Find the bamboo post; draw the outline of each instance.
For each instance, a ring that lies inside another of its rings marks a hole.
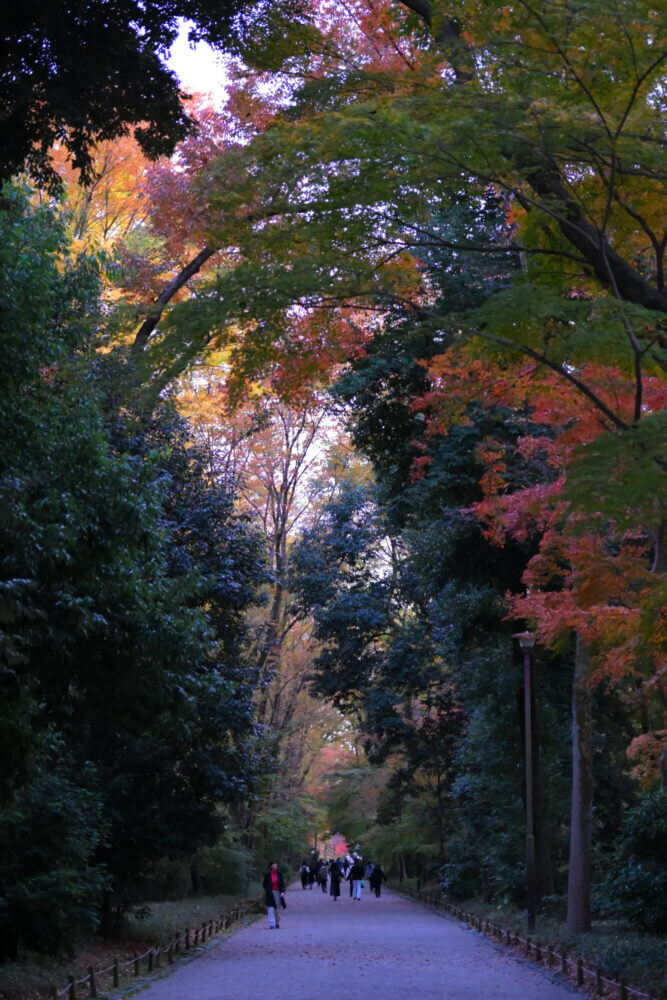
[[[561,954],[561,974],[565,976],[567,973],[567,951],[563,950]]]
[[[194,948],[198,947],[199,943],[199,928],[195,928],[194,933]]]
[[[68,991],[68,1000],[76,1000],[76,982],[73,974],[69,976]]]
[[[206,942],[207,932],[207,926],[205,922],[202,923],[201,934],[201,940],[202,944]]]
[[[185,928],[185,942],[184,947],[187,952],[190,948],[190,932],[189,928]]]
[[[114,987],[118,987],[120,983],[120,973],[119,962],[117,958],[114,958],[113,963],[113,977],[112,982]]]
[[[577,985],[584,985],[583,961],[581,957],[577,957]]]
[[[92,966],[88,966],[89,990],[89,994],[91,998],[97,998],[98,994],[97,987],[94,970]]]
[[[595,974],[595,990],[597,996],[602,996],[603,994],[602,978],[601,971],[600,967],[597,966]]]
[[[153,972],[154,966],[154,953],[151,948],[148,953],[147,963],[148,971],[149,973]]]
[[[136,952],[135,952],[133,956],[134,974],[137,978],[140,974],[140,960]]]
[[[628,1000],[627,988],[627,984],[625,978],[621,976],[619,984],[619,1000]]]

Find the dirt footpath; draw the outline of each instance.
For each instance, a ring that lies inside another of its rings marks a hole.
[[[581,995],[543,971],[509,957],[475,932],[389,891],[377,900],[366,888],[362,901],[354,902],[345,894],[335,903],[316,888],[311,891],[292,887],[287,894],[287,911],[283,911],[279,930],[269,930],[266,917],[236,933],[195,960],[141,991],[138,1000],[413,1000],[568,1000]]]

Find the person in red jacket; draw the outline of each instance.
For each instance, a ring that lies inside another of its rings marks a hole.
[[[270,863],[269,868],[263,878],[263,886],[268,914],[269,929],[278,929],[280,924],[279,917],[280,907],[285,905],[284,899],[285,893],[285,883],[282,874],[278,869],[278,865],[275,861]]]

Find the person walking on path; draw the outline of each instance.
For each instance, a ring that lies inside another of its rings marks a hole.
[[[375,893],[376,898],[381,897],[381,891],[382,883],[387,881],[387,877],[381,865],[376,863],[371,873],[369,881],[370,887]]]
[[[352,899],[361,901],[361,887],[364,874],[364,868],[362,858],[355,856],[350,872],[349,876],[353,888]]]
[[[303,891],[305,890],[308,884],[310,869],[308,863],[304,860],[300,868],[300,877]]]
[[[339,898],[340,894],[341,877],[342,873],[340,864],[336,861],[333,861],[330,868],[330,894],[332,897],[334,902]]]
[[[285,894],[285,883],[281,872],[279,871],[277,862],[271,862],[268,869],[263,878],[263,886],[268,914],[269,929],[278,929],[280,925],[279,917],[281,904],[285,906],[284,898]]]

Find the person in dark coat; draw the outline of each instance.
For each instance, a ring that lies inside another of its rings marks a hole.
[[[281,872],[279,871],[277,862],[271,862],[268,869],[263,878],[263,886],[268,914],[269,929],[278,929],[280,924],[279,917],[281,904],[285,906],[284,898],[285,894],[285,883]]]
[[[335,902],[340,897],[340,888],[342,872],[341,873],[341,868],[337,861],[331,863],[330,874],[330,894]]]
[[[353,863],[348,876],[349,879],[353,888],[353,900],[361,900],[361,886],[364,875],[364,868],[362,859],[358,855],[353,858]]]
[[[375,891],[375,897],[380,898],[382,883],[387,881],[387,877],[380,864],[376,864],[373,869],[370,876],[369,882],[371,890]]]
[[[310,869],[308,863],[304,860],[300,868],[300,876],[302,887],[305,890],[308,884]]]

